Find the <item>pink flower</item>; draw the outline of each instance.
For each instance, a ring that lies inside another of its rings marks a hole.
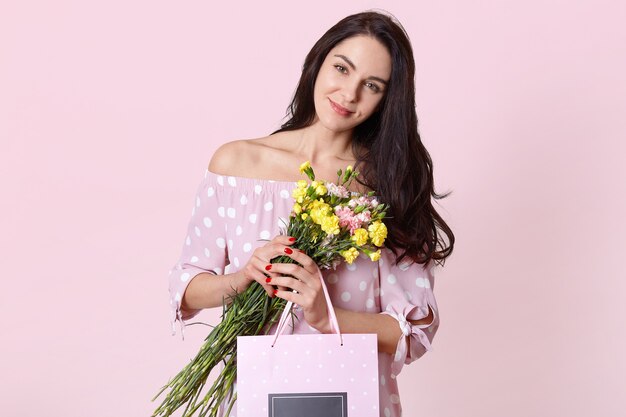
[[[353,235],[355,230],[361,227],[362,223],[362,221],[359,217],[359,215],[352,217],[349,222],[349,226],[350,234]]]
[[[336,206],[334,210],[335,211],[335,215],[339,218],[339,226],[341,227],[345,227],[347,226],[354,215],[353,211],[348,207],[344,206]]]
[[[335,213],[339,219],[339,227],[347,227],[349,230],[351,235],[353,235],[354,231],[359,228],[362,224],[365,219],[365,221],[369,220],[369,212],[365,216],[362,212],[358,215],[355,215],[353,211],[349,207],[343,206],[336,206],[335,209]]]
[[[326,183],[326,186],[329,194],[332,195],[338,196],[342,198],[346,198],[350,195],[349,194],[348,190],[343,186],[338,186],[337,184],[331,183]]]
[[[362,212],[356,215],[356,216],[360,221],[362,223],[366,223],[370,221],[371,217],[371,213],[367,210],[366,210]]]

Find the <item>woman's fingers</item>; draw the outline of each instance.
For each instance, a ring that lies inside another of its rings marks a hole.
[[[274,242],[282,244],[287,246],[292,244],[295,243],[296,239],[297,238],[286,235],[276,235],[272,240],[272,242]]]
[[[295,242],[295,238],[285,235],[278,235],[261,247],[256,248],[243,269],[244,276],[250,281],[255,281],[262,285],[267,294],[271,297],[274,297],[275,288],[270,282],[272,277],[280,274],[273,269],[275,264],[270,263],[271,260],[279,256],[293,254],[297,249],[288,247]],[[281,290],[285,290],[287,287],[281,287]]]
[[[251,281],[255,281],[262,285],[268,295],[273,296],[274,289],[266,280],[267,276],[263,274],[255,264],[255,262],[251,258],[248,263],[243,267],[243,273],[245,278]]]
[[[276,285],[280,291],[286,291],[295,290],[299,293],[302,293],[308,291],[308,287],[301,281],[297,279],[290,277],[277,275],[270,278],[271,285]]]
[[[266,267],[273,272],[284,276],[287,275],[291,276],[305,283],[309,287],[317,289],[319,286],[319,277],[317,271],[317,266],[315,266],[315,272],[311,272],[302,266],[296,264],[278,263],[274,263],[276,264],[266,265]],[[296,260],[295,256],[293,259]]]

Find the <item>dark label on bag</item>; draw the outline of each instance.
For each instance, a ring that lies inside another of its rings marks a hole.
[[[277,393],[268,395],[269,402],[268,411],[268,417],[347,417],[347,392],[334,392],[330,393]]]

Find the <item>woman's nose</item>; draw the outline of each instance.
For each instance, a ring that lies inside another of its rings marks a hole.
[[[346,82],[343,89],[343,96],[346,102],[351,102],[355,101],[358,97],[360,83],[350,82]]]

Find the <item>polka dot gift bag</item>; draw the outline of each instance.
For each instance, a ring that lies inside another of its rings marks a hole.
[[[328,308],[330,321],[334,334],[282,334],[290,315],[291,302],[287,303],[274,335],[258,336],[238,336],[237,341],[237,417],[346,417],[350,416],[369,417],[379,417],[378,367],[377,334],[341,334],[328,292],[321,275],[320,277]]]

